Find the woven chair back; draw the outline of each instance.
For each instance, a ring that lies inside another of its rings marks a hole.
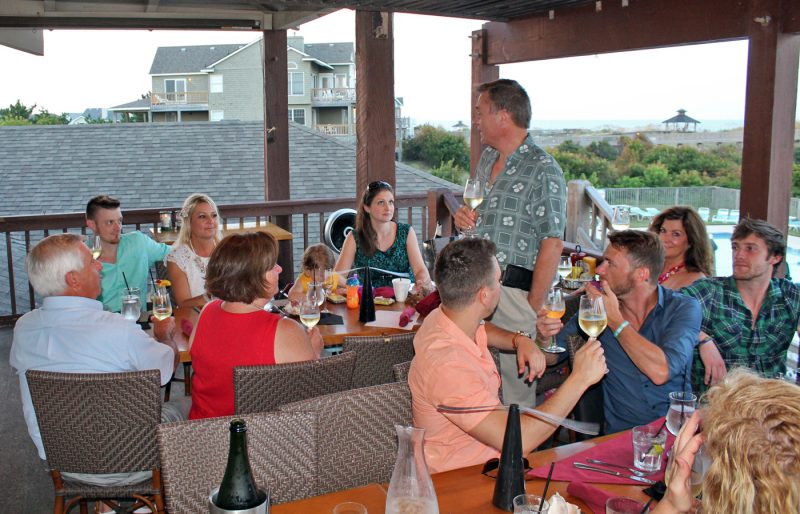
[[[151,470],[160,466],[156,446],[156,428],[161,418],[160,372],[156,370],[116,373],[63,373],[28,370],[26,376],[49,466],[62,472],[85,473],[116,473]]]
[[[394,425],[412,425],[411,395],[407,384],[399,381],[380,385],[337,393],[281,406],[282,411],[316,412],[318,419],[317,444],[320,487],[316,494],[324,494],[334,491],[366,485],[370,483],[389,483],[396,459],[398,442]]]
[[[353,351],[357,355],[353,377],[353,388],[358,388],[394,382],[393,365],[412,360],[414,354],[413,341],[415,332],[404,334],[385,336],[351,337],[345,337],[343,343],[343,352]]]
[[[243,414],[273,411],[283,404],[345,390],[352,388],[352,381],[356,356],[353,352],[345,353],[317,360],[285,364],[235,367],[233,375],[234,385],[234,405],[236,414]]]
[[[230,438],[229,425],[234,416],[162,424],[158,428],[158,448],[161,458],[167,510],[171,514],[194,514],[208,511],[208,498],[210,491],[220,485],[226,467]],[[316,416],[312,413],[287,413],[271,412],[236,417],[246,421],[249,459],[257,486],[270,488],[272,504],[298,500],[314,495],[318,487],[316,455]]]
[[[393,367],[393,371],[395,382],[407,382],[411,364],[411,361],[407,361],[402,363],[396,364]]]

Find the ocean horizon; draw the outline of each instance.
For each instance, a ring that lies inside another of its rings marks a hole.
[[[596,131],[607,129],[630,131],[649,129],[659,129],[664,127],[662,120],[630,119],[611,120],[605,119],[588,119],[556,120],[534,119],[531,124],[531,130],[592,130]],[[712,132],[743,128],[744,120],[720,119],[718,120],[703,120],[697,126],[697,132],[707,131]],[[471,120],[423,120],[413,119],[412,127],[428,124],[448,130],[455,130],[453,126],[460,122],[468,125]]]

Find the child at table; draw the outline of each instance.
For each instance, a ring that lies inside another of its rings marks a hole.
[[[302,271],[293,285],[288,294],[290,300],[300,301],[306,297],[308,284],[316,279],[317,282],[324,282],[325,278],[324,273],[326,268],[333,269],[335,262],[333,251],[325,245],[320,243],[308,247],[304,253],[301,261]],[[338,274],[333,273],[331,279],[333,282],[331,291],[336,292],[339,280]]]

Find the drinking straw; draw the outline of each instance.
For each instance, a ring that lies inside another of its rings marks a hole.
[[[150,269],[148,270],[150,275],[151,281],[153,288],[153,292],[157,291],[156,284],[155,280],[153,275],[152,268],[148,268]]]
[[[123,271],[122,273],[122,276],[124,281],[126,285],[126,288],[130,289],[130,287],[127,280],[125,275]]]
[[[640,514],[645,514],[648,510],[650,506],[654,500],[654,498],[650,498],[648,502],[646,503],[644,507],[641,511]]]
[[[538,512],[542,512],[543,505],[546,497],[554,468],[554,462],[551,462],[550,468],[548,474],[545,485],[538,511]]]

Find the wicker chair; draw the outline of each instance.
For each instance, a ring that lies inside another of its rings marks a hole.
[[[345,337],[342,346],[344,351],[354,351],[357,356],[353,377],[353,388],[358,388],[394,382],[393,365],[412,360],[414,354],[413,341],[415,332],[404,334],[384,336]]]
[[[600,435],[603,435],[604,419],[604,395],[601,381],[589,387],[578,402],[572,412],[571,417],[577,420],[591,422],[599,423],[601,430]],[[569,354],[569,363],[571,369],[572,367],[577,350],[585,344],[586,340],[579,334],[567,337],[567,347]],[[584,440],[592,438],[591,436],[575,433],[575,440]]]
[[[208,511],[208,496],[211,490],[219,486],[225,471],[230,441],[229,424],[234,417],[221,417],[161,424],[158,428],[158,449],[162,463],[166,503],[169,514],[192,514]],[[239,416],[247,425],[248,453],[256,484],[270,488],[272,504],[296,500],[315,495],[318,477],[316,457],[316,415],[312,413],[289,413],[271,412]]]
[[[100,374],[62,373],[28,370],[26,376],[55,490],[54,513],[65,513],[77,503],[81,503],[81,511],[85,513],[88,500],[102,501],[125,513],[145,505],[154,512],[164,513],[160,465],[156,444],[156,428],[161,418],[160,375],[158,370]],[[98,474],[135,472],[152,470],[152,478],[130,486],[96,486],[70,480],[62,476],[62,472]],[[121,499],[134,499],[135,505],[125,508],[116,503]]]
[[[407,384],[398,381],[380,385],[346,391],[281,406],[281,411],[315,412],[318,417],[317,446],[318,450],[317,459],[319,470],[319,494],[361,486],[371,483],[386,483],[390,480],[397,454],[397,438],[394,425],[412,425],[411,395]]]
[[[393,367],[393,374],[396,382],[407,382],[410,369],[411,361],[407,361],[402,363],[396,364]]]
[[[283,404],[345,390],[351,389],[356,355],[350,351],[337,355],[319,360],[273,365],[245,366],[235,367],[233,372],[234,390],[234,407],[237,414],[273,411]]]

